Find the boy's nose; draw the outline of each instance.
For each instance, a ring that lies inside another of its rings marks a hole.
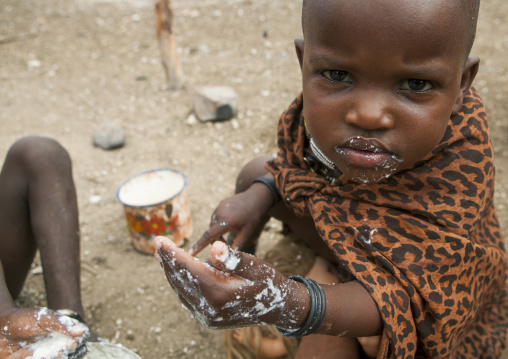
[[[352,107],[347,111],[345,120],[348,124],[359,127],[365,130],[388,130],[394,127],[394,120],[392,115],[389,110],[389,100],[381,94],[376,94],[375,91],[367,91],[361,94],[356,94]]]

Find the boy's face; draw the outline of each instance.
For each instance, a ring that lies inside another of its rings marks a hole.
[[[302,70],[305,120],[309,131],[319,149],[351,180],[361,183],[377,182],[397,172],[411,167],[436,147],[443,136],[451,115],[457,113],[461,108],[463,97],[475,76],[478,66],[479,58],[470,58],[464,66],[467,41],[464,26],[455,18],[452,1],[411,1],[389,0],[366,1],[356,0],[311,0],[309,6],[311,10],[305,18],[305,42],[298,38],[295,43]]]

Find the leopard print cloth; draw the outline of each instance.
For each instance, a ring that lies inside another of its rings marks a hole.
[[[360,281],[376,301],[384,324],[383,343],[379,358],[502,358],[506,343],[508,300],[506,285],[507,258],[493,201],[495,168],[484,106],[473,88],[466,97],[460,113],[451,118],[445,134],[439,145],[425,158],[410,169],[398,173],[379,183],[365,185],[349,182],[339,171],[319,173],[309,160],[302,110],[303,96],[299,96],[281,117],[278,132],[278,157],[267,164],[267,169],[273,174],[280,193],[287,206],[298,216],[312,216],[320,236],[334,252],[338,261]]]

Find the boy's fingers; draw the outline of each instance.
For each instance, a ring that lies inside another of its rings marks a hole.
[[[26,347],[24,348],[23,348],[14,352],[14,353],[7,357],[9,359],[25,359],[31,357],[33,354],[33,350]]]
[[[202,236],[193,246],[189,251],[189,254],[193,256],[197,255],[203,249],[212,241],[209,231],[206,231]]]
[[[241,252],[233,249],[223,242],[215,242],[210,249],[210,258],[214,267],[221,271],[228,272],[245,279],[255,281],[267,276],[273,276],[276,272],[272,266],[256,257],[247,253]]]
[[[79,337],[88,332],[88,327],[74,319],[58,314],[46,308],[34,309],[27,308],[17,310],[12,315],[7,324],[1,330],[2,335],[12,339],[16,339],[29,338],[46,335],[52,332],[59,332],[65,335],[73,337]]]
[[[223,273],[198,260],[182,249],[176,246],[170,239],[163,237],[155,237],[154,244],[158,252],[158,256],[163,264],[166,273],[173,286],[180,288],[184,283],[193,287],[198,287],[207,283],[227,280],[227,276]]]
[[[224,241],[224,239],[222,236],[222,231],[218,231],[214,230],[211,228],[202,235],[202,236],[194,245],[189,251],[189,254],[193,256],[197,255],[202,250],[207,246],[213,242],[217,240]]]
[[[41,309],[37,318],[37,325],[45,332],[42,334],[46,334],[50,332],[59,332],[70,337],[78,337],[82,336],[88,332],[88,327],[84,324],[74,319],[64,315],[54,313],[45,309]]]
[[[208,245],[217,240],[224,240],[222,236],[230,231],[232,227],[231,226],[221,222],[217,222],[216,220],[212,220],[212,223],[209,228],[189,251],[190,254],[194,256],[196,255],[203,249]]]
[[[187,310],[192,311],[192,307],[187,299],[178,292],[176,290],[175,293],[178,299]]]
[[[44,358],[45,359],[71,358],[74,351],[78,348],[79,342],[77,339],[69,337],[65,342],[58,341],[60,348],[54,347],[55,344],[51,342],[51,338],[47,337],[50,342],[48,342],[48,346]],[[32,358],[35,353],[34,349],[39,346],[46,348],[43,343],[46,337],[39,338],[38,341],[29,340],[19,344],[13,341],[9,346],[9,350],[13,353],[6,358],[13,359],[19,359]]]
[[[199,301],[199,288],[193,280],[193,278],[188,270],[177,270],[175,264],[177,262],[170,258],[169,255],[161,250],[159,250],[159,257],[167,279],[171,287],[187,309],[191,310],[192,306],[190,303]]]
[[[236,249],[241,248],[244,244],[247,231],[248,230],[244,228],[238,232],[233,233],[232,238],[233,239],[227,242],[230,246],[232,248]]]

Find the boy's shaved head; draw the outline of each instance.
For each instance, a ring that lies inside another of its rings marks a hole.
[[[469,56],[475,38],[480,2],[480,0],[428,0],[426,1],[404,2],[404,4],[414,5],[414,13],[417,14],[422,9],[431,9],[429,8],[439,9],[443,19],[453,19],[454,26],[459,26],[463,29],[465,49],[465,59]],[[304,36],[312,25],[313,21],[318,21],[322,15],[322,11],[327,8],[327,3],[341,0],[303,0],[302,17],[302,27]],[[369,0],[353,0],[360,7],[367,5]],[[351,4],[350,0],[346,1]]]
[[[478,12],[478,0],[304,0],[303,15],[304,39],[295,39],[295,48],[301,67],[306,128],[316,147],[349,179],[359,183],[370,183],[380,181],[396,173],[410,168],[427,156],[441,141],[452,116],[460,112],[465,98],[478,70],[479,58],[468,55],[474,38]],[[358,151],[369,151],[369,156],[359,155]],[[360,144],[355,143],[358,138],[366,140]]]

